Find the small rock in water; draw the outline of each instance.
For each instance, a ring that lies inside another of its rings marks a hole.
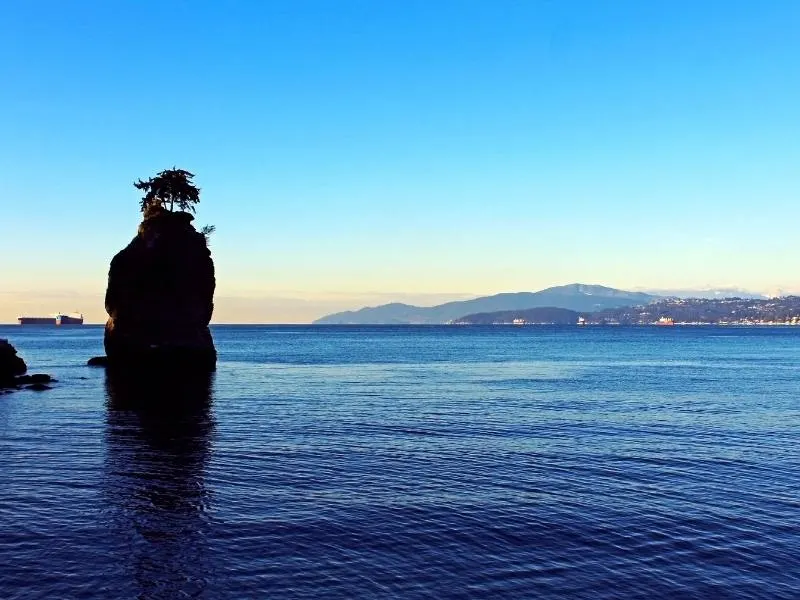
[[[26,389],[34,391],[43,391],[52,389],[53,388],[43,383],[34,383],[32,384],[27,386]]]
[[[108,364],[108,360],[107,356],[100,356],[91,358],[87,361],[87,365],[89,366],[106,367]]]

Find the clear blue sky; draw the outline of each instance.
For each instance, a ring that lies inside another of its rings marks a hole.
[[[197,222],[217,225],[213,239],[222,319],[303,321],[328,310],[396,299],[433,302],[450,295],[529,290],[576,281],[630,288],[664,288],[733,285],[759,290],[800,289],[800,239],[795,218],[800,187],[800,2],[401,1],[76,2],[11,0],[0,7],[0,323],[23,308],[80,309],[100,321],[108,260],[131,239],[138,221],[136,179],[174,165],[194,171],[203,191]]]

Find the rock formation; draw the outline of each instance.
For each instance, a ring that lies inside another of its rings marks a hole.
[[[17,386],[17,377],[24,375],[27,371],[27,367],[23,359],[17,355],[16,349],[6,339],[0,339],[0,388]]]
[[[208,326],[212,315],[215,284],[214,266],[204,235],[192,227],[193,216],[185,212],[171,212],[159,207],[147,211],[136,236],[111,262],[105,304],[109,318],[106,324],[104,341],[108,367],[150,370],[157,367],[186,369],[213,370],[216,363],[216,352]]]

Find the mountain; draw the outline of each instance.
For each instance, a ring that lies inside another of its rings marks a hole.
[[[522,310],[515,310],[473,314],[456,319],[453,324],[474,325],[510,324],[517,320],[522,320],[526,324],[575,325],[580,315],[578,312],[562,308],[548,307],[541,307]]]
[[[660,297],[640,292],[630,292],[597,285],[571,284],[563,286],[552,287],[536,292],[503,293],[464,301],[455,301],[431,307],[422,307],[399,303],[395,303],[332,314],[316,320],[314,324],[443,324],[471,314],[545,307],[561,308],[581,312],[591,312],[616,307],[647,304]]]

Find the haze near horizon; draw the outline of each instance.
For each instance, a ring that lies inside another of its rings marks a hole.
[[[109,261],[134,235],[140,216],[133,181],[174,165],[194,171],[202,192],[196,223],[216,225],[211,244],[217,275],[216,322],[307,322],[327,313],[396,301],[426,305],[508,291],[532,291],[577,281],[630,290],[740,288],[763,293],[800,290],[791,260],[800,250],[792,225],[797,180],[800,86],[798,72],[800,6],[791,2],[618,3],[566,2],[410,2],[394,5],[355,2],[237,3],[225,6],[146,1],[124,6],[91,1],[69,4],[51,2],[6,5],[0,24],[0,75],[7,91],[0,100],[0,220],[0,322],[13,322],[19,314],[81,310],[92,323],[104,321],[103,298]]]

